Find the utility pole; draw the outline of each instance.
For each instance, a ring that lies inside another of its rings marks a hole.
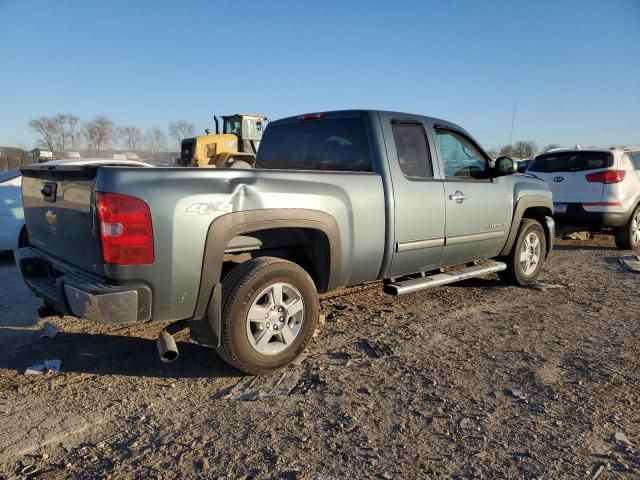
[[[509,141],[509,145],[508,150],[510,156],[511,154],[512,142],[513,134],[515,119],[517,103],[517,98],[514,103],[514,107],[513,112],[511,129]]]

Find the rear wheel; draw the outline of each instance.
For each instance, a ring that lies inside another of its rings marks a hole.
[[[620,249],[627,250],[640,250],[640,206],[635,209],[626,225],[616,230],[615,239],[616,246]]]
[[[272,257],[262,257],[247,261],[230,272],[222,282],[222,316],[221,347],[216,350],[223,359],[243,372],[254,375],[267,373],[287,365],[301,353],[309,342],[315,330],[318,318],[319,303],[315,285],[307,272],[295,263]]]
[[[500,277],[504,280],[520,286],[532,283],[536,280],[542,270],[546,256],[546,238],[544,230],[540,223],[532,219],[523,219],[515,242],[511,252],[506,259],[507,269],[499,273]]]

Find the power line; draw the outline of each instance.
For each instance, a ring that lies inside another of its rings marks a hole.
[[[514,103],[514,107],[513,111],[512,122],[509,140],[508,154],[510,154],[512,141],[514,127],[517,103],[517,98]]]

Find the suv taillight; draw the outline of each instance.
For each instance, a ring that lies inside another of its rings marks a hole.
[[[623,170],[608,170],[587,174],[585,179],[589,182],[595,182],[608,184],[613,183],[618,183],[623,181],[627,172]]]
[[[131,196],[114,193],[97,193],[96,200],[102,247],[102,255],[104,263],[119,265],[138,265],[154,263],[154,249],[151,216],[148,205],[142,200]]]

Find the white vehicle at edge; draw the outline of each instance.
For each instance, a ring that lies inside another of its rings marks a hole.
[[[537,156],[526,172],[545,181],[553,193],[555,219],[559,227],[574,230],[591,230],[615,234],[617,248],[640,250],[640,148],[576,148],[554,149]]]
[[[17,168],[0,174],[0,251],[7,250],[13,250],[28,245],[28,239],[25,227],[21,193],[22,176]],[[81,160],[56,160],[39,164],[42,165],[88,165],[92,164],[126,166],[154,167],[147,163],[134,160],[92,159],[83,159]]]

